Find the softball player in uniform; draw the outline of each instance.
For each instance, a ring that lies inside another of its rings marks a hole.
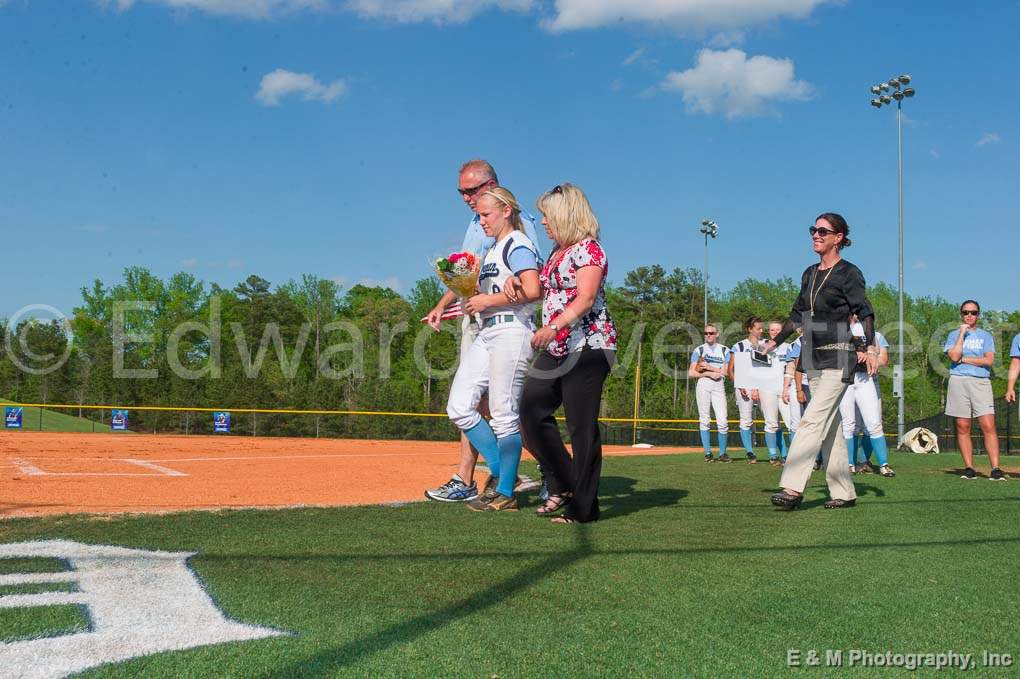
[[[882,423],[881,396],[877,373],[874,377],[868,376],[867,371],[858,369],[855,373],[853,383],[849,385],[840,403],[843,436],[847,444],[849,465],[852,472],[856,470],[856,463],[865,457],[855,444],[855,431],[859,413],[863,429],[870,441],[870,445],[879,465],[879,474],[891,478],[896,475],[888,463],[888,453]],[[883,365],[882,361],[883,355],[887,358],[888,341],[876,330],[875,335],[875,343],[879,350],[879,366]],[[851,320],[850,332],[854,337],[861,338],[865,336],[863,325],[854,316]]]
[[[699,430],[706,462],[712,462],[710,435],[710,422],[713,409],[717,424],[719,458],[727,457],[728,419],[725,385],[725,375],[729,361],[729,350],[723,345],[717,342],[718,330],[715,325],[710,324],[705,327],[704,335],[707,341],[692,352],[688,376],[699,378],[696,384],[696,398],[699,414]]]
[[[753,451],[753,414],[754,402],[759,399],[758,390],[750,390],[738,388],[734,392],[739,415],[739,434],[749,463],[755,464],[757,459]],[[759,317],[751,317],[745,323],[745,329],[748,333],[748,339],[739,341],[732,346],[728,372],[732,380],[734,376],[734,354],[744,352],[756,351],[760,345],[763,322]],[[722,455],[720,461],[730,462],[728,456]]]
[[[492,477],[484,492],[467,505],[477,511],[516,511],[518,507],[514,489],[522,448],[518,407],[527,369],[532,356],[531,339],[534,333],[535,301],[541,296],[536,247],[522,230],[519,205],[511,193],[505,189],[498,187],[485,192],[476,204],[483,228],[496,241],[483,258],[479,283],[480,293],[465,302],[464,312],[481,317],[481,328],[459,366],[452,385],[447,408],[448,415],[486,460]],[[522,288],[513,304],[503,291],[506,279],[516,276]],[[479,400],[487,390],[491,419],[486,422],[477,411]]]
[[[786,445],[781,445],[782,439],[779,423],[780,415],[784,424],[789,428],[790,424],[790,411],[789,404],[785,403],[781,397],[783,388],[777,393],[759,390],[759,405],[762,411],[765,422],[765,439],[769,454],[769,463],[774,466],[780,464],[780,459],[785,459],[786,451]],[[789,353],[791,345],[783,342],[769,355],[786,365],[785,355]],[[769,323],[769,330],[770,338],[775,338],[782,329],[782,324],[777,321]]]
[[[784,357],[787,366],[784,378],[784,391],[783,398],[784,402],[789,402],[789,414],[788,427],[791,434],[791,441],[797,430],[808,400],[810,399],[810,389],[807,377],[799,368],[802,345],[801,337],[798,337],[791,345],[789,350]],[[804,397],[804,401],[799,400],[801,393]],[[798,379],[800,383],[798,390]]]

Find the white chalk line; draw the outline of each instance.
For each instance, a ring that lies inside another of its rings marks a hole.
[[[46,475],[46,472],[43,471],[25,460],[21,458],[11,458],[10,460],[11,464],[23,474],[33,476]]]
[[[339,459],[373,457],[442,456],[453,456],[459,454],[459,451],[435,453],[383,453],[349,454],[292,455],[254,456],[234,456],[154,459],[146,461],[153,463],[196,462],[211,461],[247,461],[270,460],[309,459]],[[62,458],[33,456],[19,459],[51,460],[56,459],[63,461],[129,461],[121,458],[90,457]]]
[[[174,470],[145,460],[129,459],[122,459],[123,462],[154,470],[166,476],[181,477],[188,476],[186,473]]]
[[[340,460],[351,458],[409,456],[453,456],[455,452],[445,452],[443,453],[387,453],[323,455],[290,455],[268,456],[257,456],[247,457],[243,456],[231,457],[178,458],[174,459],[164,459],[152,460],[156,462],[193,462],[216,461],[247,461],[270,460],[309,459],[336,459]]]
[[[179,477],[189,476],[185,473],[142,460],[111,458],[60,458],[65,461],[93,461],[97,460],[129,463],[134,465],[153,470],[155,473],[98,472],[86,472],[82,471],[68,472],[57,472],[45,471],[22,458],[10,458],[11,465],[27,476],[70,477]],[[55,459],[53,458],[35,458],[39,459]]]

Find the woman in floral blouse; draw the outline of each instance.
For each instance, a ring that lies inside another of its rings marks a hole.
[[[617,332],[606,306],[604,287],[608,269],[607,257],[598,240],[600,226],[582,190],[572,184],[562,184],[543,194],[537,202],[546,232],[556,246],[540,273],[543,294],[543,327],[535,333],[531,345],[540,352],[528,375],[523,391],[520,413],[522,431],[529,450],[536,456],[546,476],[550,497],[537,513],[544,515],[565,511],[552,520],[557,523],[589,522],[599,519],[598,491],[602,454],[598,417],[604,383],[615,358]],[[553,413],[563,405],[573,454],[568,455]]]

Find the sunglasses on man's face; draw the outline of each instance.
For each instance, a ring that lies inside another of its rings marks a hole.
[[[713,331],[708,331],[704,332],[705,337],[706,336],[714,336],[718,334],[717,332]]]
[[[809,233],[813,236],[817,234],[823,237],[836,234],[840,232],[834,230],[823,227],[809,226]]]
[[[486,181],[472,188],[464,189],[458,189],[459,194],[464,197],[472,197],[476,194],[483,188],[488,185],[491,180],[486,180]]]
[[[978,316],[980,312],[977,310],[964,310],[960,312],[962,316]]]

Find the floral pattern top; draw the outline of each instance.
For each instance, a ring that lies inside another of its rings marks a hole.
[[[554,321],[577,296],[577,270],[587,266],[599,266],[602,270],[602,278],[592,308],[569,328],[561,328],[546,350],[555,357],[563,357],[572,352],[588,349],[617,350],[617,330],[607,308],[604,287],[608,271],[607,257],[601,245],[595,239],[587,238],[571,246],[555,250],[545,264],[540,275],[540,281],[544,292],[543,305],[543,324],[546,325]]]

